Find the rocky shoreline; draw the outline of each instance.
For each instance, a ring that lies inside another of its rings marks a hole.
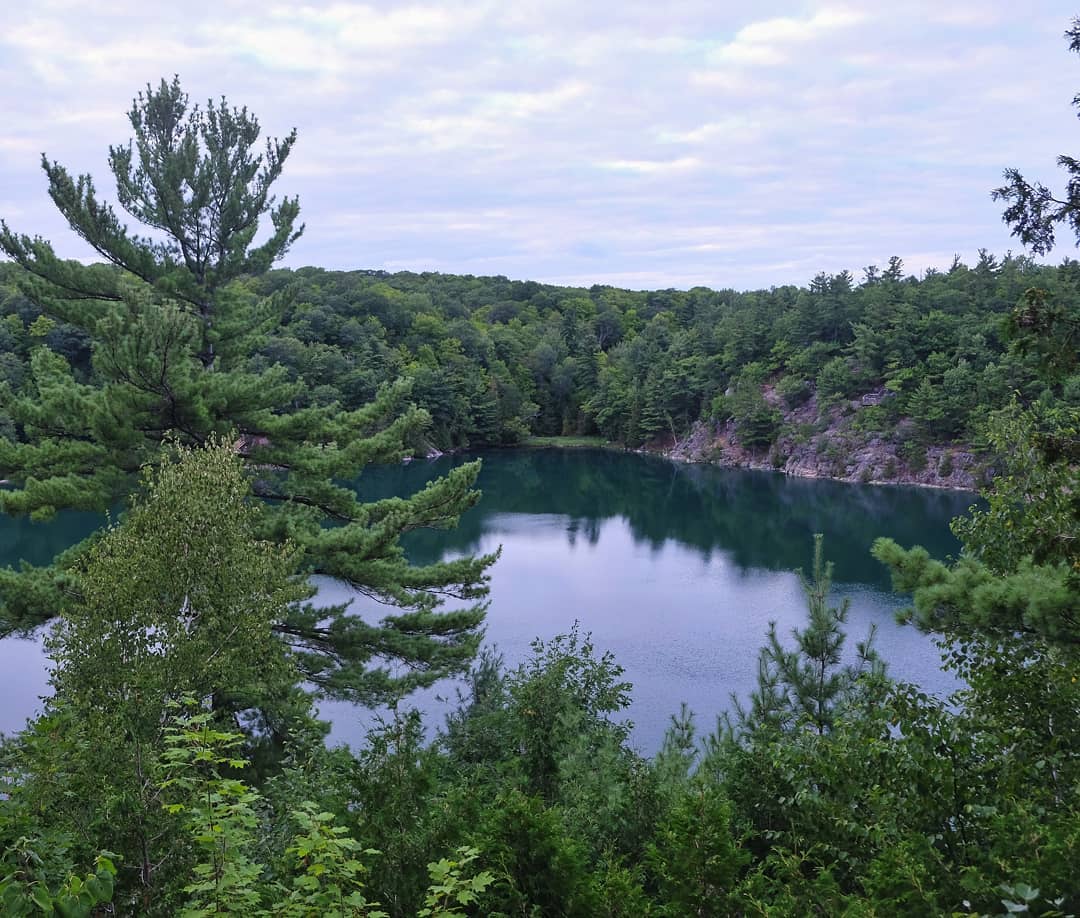
[[[985,457],[966,444],[915,446],[914,431],[903,420],[890,437],[855,430],[850,422],[851,415],[840,409],[833,410],[825,421],[818,420],[818,407],[813,401],[785,416],[784,432],[768,450],[749,450],[740,443],[733,423],[697,422],[683,440],[657,444],[651,451],[681,462],[704,462],[734,469],[761,469],[803,477],[864,484],[892,484],[974,491],[986,486],[993,471]]]
[[[740,442],[735,422],[696,421],[687,435],[677,438],[669,434],[636,449],[609,443],[599,448],[618,449],[665,457],[673,461],[778,472],[797,477],[867,484],[889,484],[977,492],[988,486],[994,472],[993,458],[968,443],[924,444],[911,421],[903,418],[888,432],[865,430],[858,425],[859,409],[881,404],[893,395],[883,389],[820,410],[815,393],[797,408],[785,410],[774,389],[766,385],[762,395],[784,417],[779,435],[768,449],[749,449]],[[426,458],[435,458],[443,453],[425,443]]]

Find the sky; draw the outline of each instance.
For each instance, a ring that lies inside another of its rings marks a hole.
[[[1080,57],[1069,53],[1062,35],[1079,8],[1051,0],[923,0],[753,3],[718,0],[480,0],[394,3],[107,0],[26,0],[6,4],[0,43],[0,214],[16,231],[43,235],[66,257],[90,257],[51,206],[39,163],[42,151],[76,173],[90,173],[104,197],[111,187],[106,151],[132,136],[126,113],[139,89],[177,73],[194,102],[224,96],[256,114],[267,136],[300,135],[275,189],[300,198],[306,230],[282,264],[492,275],[581,286],[758,288],[809,281],[817,272],[853,272],[898,254],[911,274],[976,258],[979,249],[1020,251],[989,195],[1008,166],[1053,185],[1058,153],[1080,154],[1073,98],[1080,89]],[[1050,258],[1075,254],[1070,238]]]

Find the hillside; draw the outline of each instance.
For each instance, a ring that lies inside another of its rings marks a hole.
[[[1080,300],[1080,264],[1071,260],[1052,268],[1011,254],[1000,260],[984,252],[973,268],[957,262],[948,271],[909,276],[895,257],[884,271],[868,266],[859,283],[848,273],[816,276],[806,287],[785,286],[749,292],[710,289],[633,291],[604,286],[570,288],[489,277],[371,271],[280,270],[235,283],[232,295],[263,304],[267,333],[252,360],[255,369],[281,364],[305,384],[305,402],[360,407],[391,379],[412,378],[412,399],[432,416],[427,438],[416,449],[513,445],[529,435],[598,435],[618,445],[666,450],[677,458],[783,470],[794,474],[862,481],[903,481],[973,488],[993,469],[981,432],[988,415],[1017,397],[1023,402],[1080,404],[1080,374],[1048,383],[1038,376],[1043,354],[1017,345],[1025,295],[1033,290],[1060,311],[1072,311]],[[89,345],[80,331],[45,319],[17,291],[13,266],[0,265],[0,378],[17,391],[24,382],[31,348],[42,341],[68,359],[78,377],[92,376]]]

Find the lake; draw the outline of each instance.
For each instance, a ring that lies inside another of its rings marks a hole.
[[[895,623],[894,613],[905,601],[891,592],[888,572],[868,554],[874,538],[888,534],[903,545],[923,544],[936,558],[958,553],[947,523],[975,502],[972,494],[896,486],[867,486],[790,478],[779,474],[680,464],[654,457],[607,450],[549,450],[485,451],[479,484],[484,496],[454,530],[412,532],[404,542],[409,556],[419,564],[454,555],[504,550],[492,573],[492,594],[485,638],[512,664],[527,656],[531,640],[567,632],[577,620],[601,650],[612,650],[635,689],[627,716],[634,722],[633,740],[643,752],[656,751],[671,716],[686,700],[706,731],[729,705],[732,693],[744,698],[754,686],[757,653],[771,619],[784,635],[804,621],[805,605],[796,571],[811,565],[813,533],[824,532],[826,557],[834,563],[834,593],[850,598],[849,646],[864,637],[872,624],[878,627],[876,646],[894,675],[936,692],[948,692],[956,683],[939,669],[939,652],[929,637]],[[19,729],[47,688],[46,663],[38,642],[10,639],[0,643],[5,703],[0,712],[0,731]],[[47,525],[0,518],[0,564],[43,561],[93,529],[98,519],[88,514],[63,514]],[[408,493],[473,456],[454,456],[369,469],[356,485],[366,499]],[[321,709],[332,720],[334,740],[359,741],[372,715],[346,704],[326,703]],[[437,721],[455,687],[446,684],[417,697],[417,703]],[[322,581],[319,595],[330,603],[347,597],[340,585]]]

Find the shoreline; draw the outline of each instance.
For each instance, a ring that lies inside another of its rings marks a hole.
[[[675,455],[670,451],[624,450],[640,454],[655,455],[676,463],[772,473],[810,481],[828,481],[844,484],[890,487],[917,487],[936,490],[962,492],[978,496],[980,492],[978,487],[955,484],[941,484],[902,477],[887,480],[874,478],[866,480],[862,480],[848,476],[842,477],[783,468],[777,468],[767,463],[753,464],[734,462],[726,462],[702,458],[692,458]]]
[[[969,493],[977,498],[981,488],[975,483],[953,481],[942,483],[923,480],[906,469],[898,469],[896,476],[888,479],[872,476],[865,479],[852,475],[831,475],[809,466],[798,464],[777,467],[766,458],[756,459],[751,456],[725,456],[721,450],[711,456],[703,455],[701,450],[683,448],[686,443],[657,448],[642,447],[632,448],[598,438],[549,436],[530,438],[520,443],[496,448],[501,449],[565,449],[569,450],[596,449],[662,458],[674,463],[775,473],[806,480],[830,481],[845,484],[903,487],[910,486],[937,490]],[[939,450],[949,447],[934,447]]]

